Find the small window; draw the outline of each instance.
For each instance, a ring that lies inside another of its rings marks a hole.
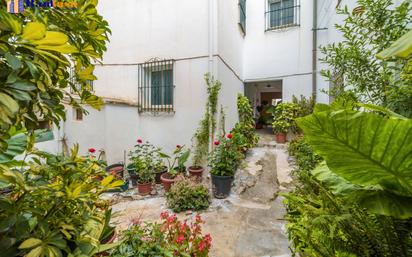
[[[139,112],[173,112],[174,108],[174,91],[173,70],[174,60],[166,60],[164,61],[152,61],[139,65],[138,84],[138,104]]]
[[[246,34],[246,0],[239,0],[239,13],[240,17],[239,20],[239,24],[244,34],[245,32]]]
[[[266,13],[266,22],[267,24],[266,29],[269,30],[278,29],[293,26],[299,25],[299,15],[300,5],[296,2],[299,0],[268,0],[268,10]]]
[[[78,121],[82,121],[83,119],[83,113],[82,109],[74,107],[73,110],[73,112],[74,120]]]
[[[36,130],[35,128],[36,143],[44,142],[49,141],[54,139],[54,134],[52,130],[52,123],[49,121],[39,121]]]

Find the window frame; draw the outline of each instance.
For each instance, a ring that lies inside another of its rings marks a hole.
[[[240,0],[238,1],[239,13],[239,23],[238,23],[243,33],[246,34],[246,21],[247,17],[246,12],[246,0]]]
[[[269,31],[276,30],[293,27],[300,26],[300,0],[266,0],[265,25],[265,31]],[[273,24],[273,18],[272,18],[275,14],[280,15],[279,23],[274,25]],[[271,6],[276,3],[280,3],[280,8],[275,10],[271,10]],[[285,7],[284,4],[288,1],[292,1],[292,7]],[[293,16],[287,16],[284,18],[284,13],[292,11]],[[291,22],[288,22],[290,18],[292,18]]]
[[[174,82],[174,66],[175,60],[160,60],[156,58],[144,63],[138,64],[138,109],[139,113],[147,112],[158,113],[174,113],[174,91],[175,87]],[[160,72],[159,88],[154,90],[153,74]],[[160,98],[153,98],[153,94],[158,90],[160,93]]]

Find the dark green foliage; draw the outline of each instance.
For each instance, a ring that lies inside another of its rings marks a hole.
[[[235,126],[231,133],[233,134],[233,140],[238,147],[239,151],[243,153],[257,144],[259,139],[255,132],[255,122],[253,118],[253,110],[250,105],[248,97],[238,94],[237,102],[237,106],[239,118],[239,122]]]
[[[351,257],[360,256],[412,256],[412,240],[411,236],[412,220],[400,220],[389,217],[374,215],[352,202],[333,194],[330,189],[312,175],[311,170],[322,159],[313,152],[310,145],[302,138],[298,138],[291,142],[288,150],[290,154],[296,157],[297,168],[295,172],[299,183],[294,191],[285,195],[288,214],[286,218],[288,222],[287,226],[289,237],[294,250],[302,256],[328,257],[333,256],[347,256]]]
[[[175,212],[180,212],[188,210],[196,211],[206,209],[209,207],[209,191],[207,187],[202,184],[195,183],[187,178],[172,185],[171,190],[167,194],[167,206]]]

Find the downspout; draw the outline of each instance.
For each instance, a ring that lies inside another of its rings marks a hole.
[[[214,0],[208,0],[208,48],[208,71],[213,77],[214,73],[214,65],[213,54],[214,34]]]
[[[312,28],[313,36],[313,40],[312,45],[313,43],[312,56],[312,96],[315,102],[316,102],[317,94],[317,40],[317,29],[318,31],[317,24],[317,16],[318,0],[313,0],[313,30]]]

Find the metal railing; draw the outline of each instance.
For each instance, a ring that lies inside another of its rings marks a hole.
[[[295,26],[299,26],[300,24],[300,4],[293,5],[295,6],[277,8],[275,5],[272,10],[270,4],[269,7],[269,11],[265,12],[265,26],[266,30],[273,30],[285,28]],[[284,2],[280,2],[278,3],[282,3]]]
[[[151,112],[155,113],[164,112],[169,113],[174,112],[174,85],[173,72],[174,60],[152,60],[138,65],[138,109],[139,113],[146,112]]]

